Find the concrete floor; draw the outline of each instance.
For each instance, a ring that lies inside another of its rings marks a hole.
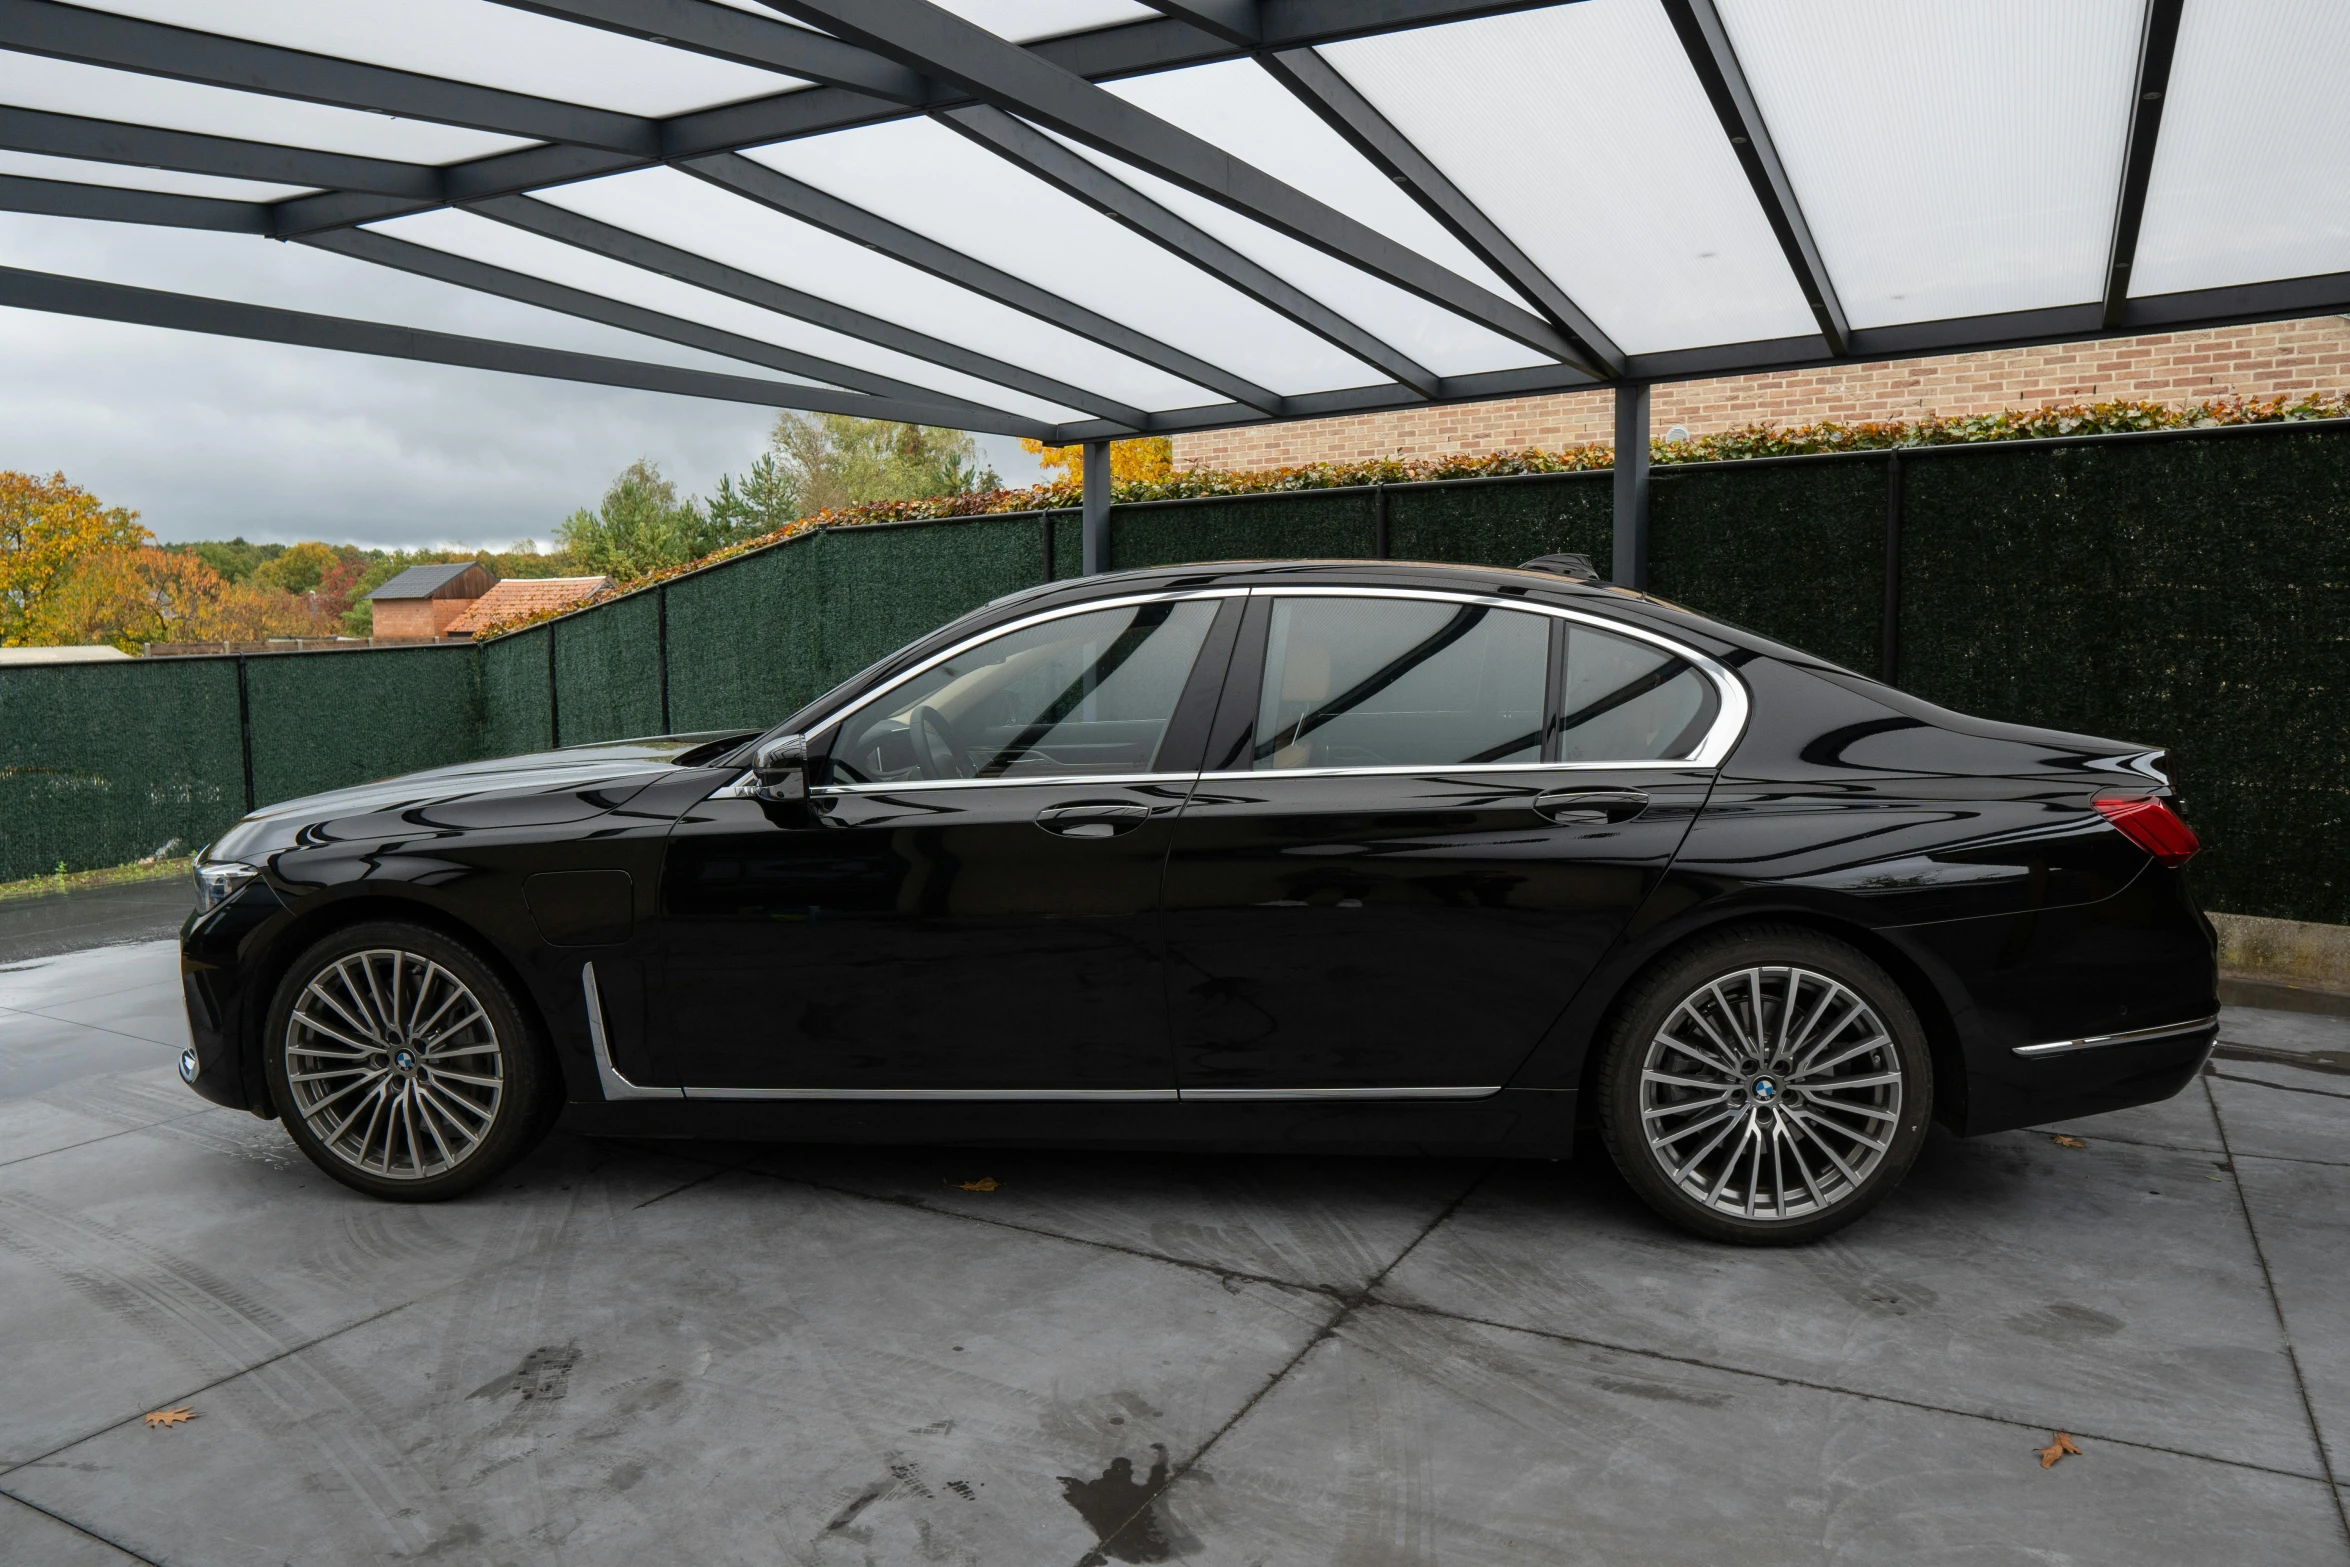
[[[1861,1226],[1805,1250],[1755,1253],[1694,1243],[1651,1219],[1596,1156],[1561,1165],[597,1145],[560,1136],[496,1189],[438,1208],[371,1203],[316,1174],[274,1124],[200,1105],[168,1068],[184,1036],[168,943],[26,955],[59,929],[133,942],[168,913],[125,901],[0,934],[0,1561],[618,1563],[1344,1564],[1657,1562],[2350,1563],[2341,1489],[2350,1460],[2350,1019],[2232,1009],[2212,1073],[2173,1103],[2070,1127],[1932,1144],[1904,1189]],[[2081,1452],[2044,1471],[2035,1453],[2061,1428]],[[183,1405],[194,1420],[150,1430],[142,1414]]]

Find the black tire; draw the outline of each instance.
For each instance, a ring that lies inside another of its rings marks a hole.
[[[562,1100],[561,1077],[536,1027],[497,971],[468,946],[432,928],[400,921],[372,921],[340,929],[306,949],[290,966],[269,1006],[263,1043],[265,1070],[284,1126],[306,1155],[326,1173],[355,1190],[388,1200],[426,1202],[459,1196],[511,1167],[544,1137]]]
[[[1867,1212],[1903,1179],[1922,1147],[1932,1115],[1932,1062],[1923,1027],[1905,993],[1875,961],[1844,942],[1802,927],[1761,924],[1701,937],[1667,956],[1632,986],[1614,1012],[1599,1079],[1601,1131],[1610,1155],[1632,1188],[1659,1214],[1694,1235],[1746,1245],[1794,1244],[1836,1231]]]

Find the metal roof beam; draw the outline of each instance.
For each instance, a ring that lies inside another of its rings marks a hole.
[[[983,421],[1010,418],[1006,411],[802,352],[364,229],[335,231],[306,238],[298,243],[541,308],[904,404],[928,406],[932,417],[917,421],[959,428],[993,428]]]
[[[736,402],[933,424],[944,411],[932,404],[908,404],[825,388],[642,363],[601,356],[1,267],[0,306],[255,340]],[[985,428],[1005,434],[1048,437],[1052,428],[1007,414]]]
[[[0,211],[5,211],[261,235],[269,233],[270,207],[258,203],[17,176],[0,176]]]
[[[1427,398],[1439,397],[1442,378],[1306,293],[1185,220],[1018,117],[989,106],[976,105],[939,116],[946,125],[1124,225]]]
[[[1245,162],[1031,52],[924,0],[762,0],[768,4],[958,87],[999,110],[1021,116],[1163,178],[1547,356],[1576,358],[1576,348],[1549,322]]]
[[[2185,0],[2148,0],[2139,57],[2130,131],[2110,250],[2103,301],[2103,325],[2119,326],[2127,313],[2131,278],[2172,63]]]
[[[1089,410],[1139,431],[1151,418],[1144,410],[742,270],[529,197],[509,196],[471,204],[465,209],[554,240],[1000,385],[1062,406]]]
[[[660,121],[250,41],[44,0],[0,0],[0,48],[227,88],[461,126],[518,137],[574,143],[656,159],[661,155]]]
[[[1185,23],[1238,48],[1254,51],[1264,43],[1263,18],[1258,0],[1143,0],[1153,9],[1172,19]]]
[[[438,201],[443,191],[439,168],[0,105],[0,148],[59,157],[275,183],[360,191]]]
[[[1712,0],[1661,0],[1689,60],[1709,98],[1832,355],[1846,353],[1852,331],[1719,15]]]
[[[824,34],[757,16],[710,0],[495,0],[507,6],[883,98],[906,105],[922,105],[933,93],[932,83],[918,73]]]
[[[1281,396],[1132,328],[736,153],[683,162],[680,167],[730,192],[782,212],[1198,385],[1270,414],[1281,412]]]
[[[1258,57],[1268,71],[1493,270],[1534,303],[1575,343],[1581,364],[1598,377],[1621,376],[1624,354],[1588,316],[1488,217],[1442,171],[1315,50],[1304,48],[1276,52]]]

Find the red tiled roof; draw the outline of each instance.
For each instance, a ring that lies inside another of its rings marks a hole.
[[[467,635],[491,625],[526,614],[571,606],[612,585],[607,576],[552,578],[512,578],[500,581],[446,628],[448,636]]]

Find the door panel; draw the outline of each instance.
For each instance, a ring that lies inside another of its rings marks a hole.
[[[753,799],[711,799],[678,825],[661,894],[667,953],[662,1030],[683,1082],[693,1086],[852,1089],[1164,1089],[1172,1086],[1152,921],[1164,854],[1187,784],[1156,785],[972,784],[818,794],[799,820]],[[1041,814],[1118,810],[1121,830],[1095,837],[1047,830]]]
[[[812,736],[808,801],[782,806],[725,790],[682,817],[671,839],[659,900],[665,965],[656,1023],[687,1087],[765,1092],[1173,1093],[1155,912],[1166,851],[1192,779],[1241,611],[1238,599],[1195,598],[1072,611],[1013,628],[915,671]]]
[[[1204,778],[1176,831],[1165,892],[1171,1018],[1180,1084],[1187,1097],[1200,1090],[1493,1086],[1506,1082],[1660,878],[1707,793],[1709,774],[1667,769],[1565,772],[1537,767],[1500,772]],[[1630,820],[1545,819],[1534,802],[1560,789],[1639,791],[1648,803]]]
[[[1712,773],[1665,759],[1696,751],[1721,703],[1709,677],[1654,644],[1489,600],[1334,593],[1254,598],[1208,748],[1209,768],[1174,834],[1165,890],[1171,1030],[1184,1095],[1489,1088],[1507,1082],[1664,873],[1709,789]]]

